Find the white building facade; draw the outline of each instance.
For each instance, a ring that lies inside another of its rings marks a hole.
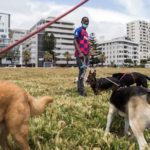
[[[32,65],[33,66],[34,66],[38,67],[39,61],[44,61],[43,60],[43,57],[42,60],[40,60],[41,58],[39,56],[39,52],[40,54],[38,46],[39,44],[41,47],[41,42],[39,38],[39,37],[43,35],[42,31],[41,33],[39,33],[26,40],[22,46],[22,52],[25,50],[29,50],[31,54],[31,58],[29,62],[28,63]],[[21,63],[24,64],[24,62]]]
[[[11,42],[15,42],[22,38],[23,37],[27,34],[27,30],[19,29],[11,29],[10,32],[10,36],[11,40],[10,38]]]
[[[74,30],[74,23],[66,21],[61,20],[54,23],[50,26],[46,28],[45,29],[44,31],[39,33],[31,38],[27,40],[26,45],[23,49],[27,49],[31,51],[31,63],[34,63],[36,67],[37,66],[42,67],[43,65],[43,56],[44,52],[42,47],[43,41],[43,39],[42,39],[45,32],[48,32],[49,34],[53,33],[53,34],[56,39],[56,45],[54,51],[56,54],[56,65],[65,65],[66,63],[66,58],[64,57],[64,53],[68,51],[71,55],[71,59],[69,60],[69,64],[75,64],[74,51],[74,46],[73,42],[74,36],[73,34]],[[54,19],[54,17],[48,17],[47,19],[43,19],[41,20],[33,26],[30,30],[31,32],[35,30],[47,22],[48,22]]]
[[[9,43],[9,37],[10,23],[10,14],[2,13],[0,13],[0,48],[6,47]]]
[[[127,59],[131,59],[134,64],[139,64],[139,47],[138,43],[133,42],[130,38],[126,37],[120,37],[111,40],[99,43],[98,46],[97,50],[100,51],[105,54],[106,58],[104,65],[111,66],[109,65],[124,66],[125,64],[125,60]]]
[[[10,42],[9,36],[10,26],[10,14],[4,13],[0,13],[0,49],[1,49],[8,46]],[[10,64],[10,62],[6,60],[6,58],[1,59],[0,57],[0,64],[3,66]]]
[[[19,29],[11,29],[10,32],[10,39],[11,43],[15,42],[19,40],[27,34],[27,30]],[[13,50],[18,52],[19,54],[18,55],[18,59],[17,57],[14,63],[17,65],[22,65],[23,63],[22,52],[22,48],[24,44],[25,43],[22,43],[18,45],[13,48]]]
[[[137,43],[139,43],[139,57],[140,61],[142,59],[146,59],[150,58],[150,23],[149,23],[145,21],[134,21],[127,24],[127,36],[131,38],[131,40],[132,40]]]

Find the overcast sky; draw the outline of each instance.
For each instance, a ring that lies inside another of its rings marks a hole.
[[[62,19],[75,23],[75,27],[80,26],[80,21],[83,16],[88,16],[90,20],[90,24],[88,30],[89,33],[94,32],[98,38],[101,36],[105,36],[105,39],[109,39],[120,36],[126,35],[126,23],[131,21],[138,20],[144,20],[149,21],[150,17],[150,12],[149,14],[150,6],[150,0],[89,0],[88,2],[64,18]],[[62,13],[74,6],[80,2],[80,0],[0,0],[0,12],[9,13],[11,14],[11,28],[14,29],[14,28],[29,29],[40,19],[50,16],[58,16]]]

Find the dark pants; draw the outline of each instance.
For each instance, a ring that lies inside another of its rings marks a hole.
[[[78,92],[80,95],[84,95],[85,94],[84,85],[84,78],[86,71],[88,63],[88,56],[85,56],[85,58],[82,58],[76,57],[77,65],[79,69],[79,73],[78,77],[77,88]]]

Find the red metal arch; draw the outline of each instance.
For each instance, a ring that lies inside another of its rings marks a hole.
[[[54,23],[60,19],[67,15],[79,7],[88,1],[90,0],[84,0],[77,5],[71,9],[59,16],[53,20],[49,22],[44,24],[43,26],[32,32],[31,32],[25,36],[23,37],[19,40],[9,45],[9,46],[2,49],[0,49],[0,54],[2,54],[8,51],[17,45],[23,42],[27,39],[40,32],[43,30],[47,27]]]

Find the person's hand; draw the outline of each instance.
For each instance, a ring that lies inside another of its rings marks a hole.
[[[83,57],[84,56],[82,52],[80,52],[79,55],[79,57]]]

